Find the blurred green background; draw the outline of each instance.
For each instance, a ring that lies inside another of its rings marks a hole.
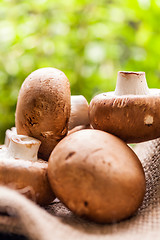
[[[118,70],[145,71],[149,87],[155,87],[160,88],[160,4],[160,0],[90,0],[28,0],[24,1],[14,0],[5,0],[0,2],[0,142],[3,143],[4,131],[14,125],[14,115],[18,92],[20,87],[26,76],[36,69],[43,67],[55,67],[63,71],[68,77],[70,81],[72,94],[83,94],[89,102],[95,94],[106,91],[114,90]]]

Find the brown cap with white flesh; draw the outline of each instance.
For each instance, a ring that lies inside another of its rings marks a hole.
[[[94,97],[91,102],[89,108],[90,121],[93,128],[105,131],[113,134],[119,137],[125,141],[129,143],[136,143],[153,139],[160,137],[160,113],[159,109],[160,103],[160,89],[149,89],[147,85],[144,72],[118,72],[117,84],[116,87],[115,92],[102,93]]]
[[[47,175],[48,163],[45,161],[37,158],[38,149],[41,143],[40,141],[31,137],[26,136],[22,135],[18,135],[13,132],[9,134],[9,129],[6,134],[9,144],[0,146],[0,184],[16,190],[18,191],[30,199],[34,200],[37,204],[44,205],[48,204],[54,200],[55,196],[52,191],[49,183]]]

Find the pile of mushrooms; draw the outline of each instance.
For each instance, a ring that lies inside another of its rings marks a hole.
[[[82,216],[100,223],[109,223],[119,221],[127,218],[133,215],[138,209],[142,203],[145,192],[145,175],[141,164],[138,158],[131,148],[124,142],[137,142],[149,140],[160,136],[159,130],[160,118],[158,110],[158,104],[160,103],[159,90],[148,90],[144,72],[119,72],[115,92],[101,94],[93,98],[89,107],[87,100],[82,96],[71,96],[69,81],[63,72],[54,68],[43,68],[35,71],[28,76],[22,85],[18,97],[15,122],[17,127],[6,131],[5,145],[1,146],[0,153],[0,183],[18,190],[40,204],[48,204],[56,196],[72,211],[77,215]]]

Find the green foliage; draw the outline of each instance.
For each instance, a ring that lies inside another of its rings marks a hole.
[[[14,0],[5,0],[0,2],[0,141],[3,142],[4,133],[5,129],[14,125],[14,115],[18,92],[21,85],[28,74],[37,69],[43,67],[55,67],[64,71],[70,80],[71,86],[72,94],[83,94],[90,101],[91,97],[100,92],[108,91],[114,89],[118,70],[145,71],[147,78],[149,87],[160,87],[160,65],[159,61],[160,55],[160,30],[159,26],[160,20],[160,0],[134,0],[136,1],[124,0],[63,0],[56,1],[50,0],[26,0],[22,1]]]

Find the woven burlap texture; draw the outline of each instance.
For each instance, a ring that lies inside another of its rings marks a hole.
[[[128,240],[143,239],[148,240],[155,239],[160,239],[160,158],[160,139],[147,142],[146,143],[138,144],[135,150],[143,165],[146,177],[146,184],[147,182],[145,198],[141,207],[133,217],[119,223],[109,225],[109,224],[102,225],[91,222],[77,217],[66,208],[60,202],[56,201],[45,209],[41,208],[15,191],[2,187],[0,187],[0,232],[14,233],[24,235],[30,239],[39,240],[52,240],[54,239],[59,240],[63,239],[74,240],[78,239],[83,240],[97,240],[95,239],[104,240],[119,240],[123,239]]]

